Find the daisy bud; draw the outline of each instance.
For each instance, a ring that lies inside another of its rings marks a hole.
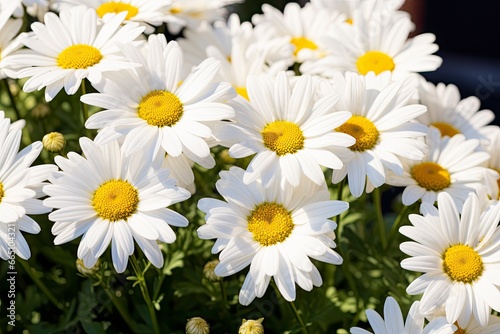
[[[234,164],[236,161],[236,159],[235,159],[229,155],[229,150],[227,149],[225,149],[221,151],[219,156],[220,156],[221,161],[227,164]]]
[[[206,279],[212,282],[216,282],[221,280],[221,277],[216,275],[214,271],[216,266],[218,265],[220,261],[218,260],[215,260],[207,262],[203,269],[203,274]]]
[[[238,334],[264,334],[264,326],[263,328],[262,322],[265,318],[260,318],[256,320],[247,320],[243,319],[242,324],[239,329]]]
[[[87,268],[84,264],[83,260],[79,259],[77,259],[76,262],[76,267],[79,273],[86,277],[90,277],[96,274],[100,269],[100,260],[98,259],[94,266],[90,268]]]
[[[47,104],[41,103],[39,104],[38,104],[32,109],[31,113],[32,117],[36,118],[37,119],[42,119],[49,115],[51,110],[50,111],[50,107]]]
[[[66,142],[63,135],[61,133],[57,132],[52,132],[45,135],[42,140],[43,147],[48,151],[54,153],[56,153],[62,151],[65,146]]]
[[[202,318],[198,317],[194,317],[187,320],[186,329],[186,334],[208,334],[210,331],[210,327],[208,323]]]
[[[10,92],[15,96],[20,92],[20,88],[17,84],[13,82],[9,82],[9,84],[8,84]]]

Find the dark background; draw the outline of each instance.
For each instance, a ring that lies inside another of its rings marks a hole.
[[[441,47],[438,53],[443,59],[443,65],[436,71],[431,73],[423,74],[429,81],[451,83],[457,85],[463,97],[474,95],[481,99],[481,109],[490,109],[496,113],[494,124],[500,125],[500,27],[499,2],[491,0],[443,0],[435,1],[430,0],[426,2],[424,27],[426,31],[434,33],[437,38],[436,43]]]
[[[490,109],[497,114],[494,124],[500,125],[500,2],[492,0],[407,0],[403,8],[410,12],[417,25],[417,33],[430,32],[436,34],[436,42],[441,49],[436,53],[443,58],[443,64],[436,72],[422,73],[427,80],[435,83],[442,82],[448,84],[453,83],[459,88],[462,98],[474,95],[481,99],[481,109]],[[246,0],[245,3],[232,6],[232,10],[238,12],[242,21],[248,21],[254,13],[261,13],[261,4],[267,3],[281,10],[290,1],[274,0]],[[307,1],[295,1],[303,4]]]

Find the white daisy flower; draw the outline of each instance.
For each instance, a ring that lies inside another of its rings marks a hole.
[[[37,18],[39,21],[43,22],[43,18],[45,14],[49,11],[49,8],[53,0],[9,0],[8,2],[15,5],[15,9],[13,15],[17,18],[21,18],[24,16],[25,8],[27,13],[33,17]]]
[[[403,165],[400,158],[416,160],[422,160],[427,146],[419,139],[427,133],[427,127],[412,120],[426,112],[426,107],[419,104],[409,104],[413,94],[412,81],[392,82],[390,73],[386,72],[376,77],[372,72],[366,76],[361,76],[354,73],[336,74],[333,81],[333,89],[339,93],[341,99],[335,106],[335,110],[346,110],[351,112],[352,116],[345,124],[336,128],[336,132],[349,134],[356,139],[356,143],[349,148],[355,156],[340,169],[333,171],[332,182],[337,183],[343,180],[347,174],[350,192],[356,197],[361,196],[366,186],[368,192],[380,186],[386,182],[386,172],[389,170],[397,174],[403,174]]]
[[[23,119],[21,119],[12,123],[11,123],[9,128],[10,130],[14,129],[18,129],[21,130],[25,127],[26,123],[27,122]],[[5,112],[2,110],[0,110],[0,122],[7,118],[9,121],[10,122],[11,120],[5,116]]]
[[[171,170],[171,176],[176,179],[178,186],[189,190],[191,194],[194,194],[196,189],[195,184],[195,179],[194,174],[192,169],[195,162],[207,169],[212,169],[215,165],[215,161],[211,156],[201,159],[193,155],[183,153],[176,157],[166,154],[162,166]]]
[[[478,151],[480,143],[477,139],[466,140],[462,134],[458,134],[452,137],[442,137],[437,129],[432,128],[425,140],[430,149],[421,161],[404,161],[403,167],[404,171],[400,176],[389,174],[387,183],[394,186],[405,186],[402,196],[403,205],[409,206],[420,199],[424,203],[434,204],[439,193],[445,192],[450,194],[455,202],[456,206],[460,208],[470,192],[474,192],[483,186],[485,168],[480,166],[490,158],[488,152]]]
[[[494,200],[500,200],[500,180],[499,176],[500,172],[500,154],[499,150],[500,144],[500,127],[494,127],[492,133],[488,135],[489,140],[487,146],[486,144],[485,150],[490,154],[490,158],[487,162],[485,172],[485,183],[487,190],[488,196]]]
[[[500,319],[498,316],[490,315],[489,317],[488,326],[481,326],[478,322],[473,319],[471,319],[467,325],[463,327],[459,327],[455,333],[460,334],[493,334],[500,333]]]
[[[8,57],[23,46],[18,35],[22,26],[23,19],[11,19],[11,16],[15,8],[15,2],[9,2],[0,4],[0,80],[7,77],[16,78],[15,68],[11,65],[8,65]]]
[[[221,64],[213,58],[206,59],[185,79],[181,77],[182,55],[177,43],[173,40],[167,44],[165,35],[150,35],[148,41],[149,50],[146,58],[132,45],[122,46],[122,50],[131,61],[144,65],[132,71],[111,74],[107,83],[100,93],[88,94],[80,98],[85,103],[107,109],[91,115],[85,124],[88,129],[101,129],[94,140],[99,146],[117,138],[123,138],[123,149],[128,155],[140,150],[147,150],[151,156],[156,156],[161,150],[174,157],[184,154],[197,157],[202,160],[206,158],[212,159],[207,141],[212,135],[211,125],[234,116],[234,111],[226,102],[237,95],[229,83],[213,82]]]
[[[187,29],[183,32],[186,38],[179,39],[179,44],[182,48],[187,67],[192,69],[192,64],[197,64],[208,57],[212,57],[220,61],[221,67],[216,79],[231,83],[240,96],[247,98],[246,83],[248,76],[264,73],[275,74],[282,70],[286,70],[292,63],[288,62],[293,49],[286,38],[277,39],[268,31],[256,31],[249,22],[240,23],[238,15],[232,14],[229,19],[227,24],[221,21],[216,21],[213,26],[202,24],[197,30]]]
[[[31,77],[23,86],[24,91],[29,92],[40,90],[45,87],[45,98],[48,102],[53,99],[63,87],[68,95],[75,94],[79,88],[83,79],[87,78],[93,86],[101,81],[103,72],[120,70],[138,66],[115,54],[119,51],[115,43],[125,43],[134,41],[144,29],[133,22],[121,27],[126,12],[118,14],[106,23],[99,26],[95,10],[77,7],[60,12],[60,17],[50,12],[45,15],[45,25],[37,21],[31,25],[33,33],[25,35],[21,40],[30,50],[19,53],[11,60],[12,64],[24,67],[18,73],[19,78]]]
[[[35,142],[18,152],[21,141],[21,130],[11,126],[9,118],[0,118],[0,258],[5,259],[10,257],[9,252],[13,251],[21,258],[27,260],[31,255],[29,247],[21,232],[36,234],[40,232],[40,226],[28,215],[35,214],[42,214],[52,211],[49,207],[44,206],[39,198],[44,196],[42,188],[49,174],[58,168],[53,165],[39,165],[30,167],[38,157],[43,147],[40,141]]]
[[[201,23],[199,27],[193,28],[186,28],[183,32],[183,37],[176,39],[183,52],[185,66],[190,70],[207,58],[207,47],[214,47],[227,59],[231,59],[232,41],[236,36],[240,39],[248,40],[248,45],[253,38],[253,25],[249,22],[240,23],[240,17],[236,14],[231,14],[227,21],[218,20],[211,24],[205,21]]]
[[[247,184],[261,177],[265,187],[278,179],[282,184],[287,182],[294,186],[298,185],[304,176],[320,186],[325,180],[321,166],[334,169],[342,168],[344,160],[349,159],[351,154],[347,147],[354,144],[354,138],[346,134],[333,132],[333,129],[340,126],[351,117],[351,113],[346,111],[333,112],[333,107],[338,100],[338,96],[334,91],[317,99],[318,82],[310,76],[297,77],[294,85],[291,85],[290,80],[285,72],[280,72],[276,78],[266,75],[249,77],[247,85],[250,102],[242,99],[236,109],[235,122],[223,124],[216,129],[215,137],[221,141],[221,145],[228,147],[230,156],[234,158],[241,158],[256,154],[249,164],[243,180]]]
[[[500,318],[497,316],[489,315],[488,325],[483,327],[472,317],[467,324],[462,327],[459,326],[456,321],[453,325],[457,327],[455,334],[493,334],[500,333]],[[429,320],[433,320],[437,318],[445,318],[445,307],[444,305],[430,314],[426,314],[425,317]]]
[[[263,14],[257,14],[252,17],[252,21],[260,31],[273,31],[276,37],[285,37],[294,49],[291,62],[301,63],[307,60],[321,58],[330,53],[327,49],[322,39],[327,34],[332,31],[333,27],[345,21],[345,17],[334,13],[318,9],[310,4],[306,4],[302,9],[298,3],[290,2],[285,7],[283,13],[277,9],[268,4],[262,5]]]
[[[134,240],[155,267],[163,266],[163,257],[157,241],[172,243],[177,238],[170,225],[184,227],[188,225],[187,218],[165,207],[190,198],[189,191],[175,186],[175,179],[169,177],[169,169],[158,168],[145,158],[145,153],[141,151],[127,157],[116,141],[100,147],[87,138],[80,138],[80,144],[85,158],[75,153],[68,153],[68,159],[58,156],[54,159],[62,171],[53,173],[49,179],[52,184],[44,186],[44,191],[49,197],[43,201],[46,206],[57,209],[49,215],[49,219],[55,222],[51,231],[56,237],[53,244],[60,245],[83,235],[78,248],[78,258],[83,260],[85,266],[91,268],[111,243],[112,261],[117,272],[123,272],[126,268],[129,256],[134,252]]]
[[[417,119],[424,124],[435,127],[440,131],[442,136],[453,136],[459,133],[463,134],[466,139],[476,138],[486,142],[488,133],[494,130],[495,126],[487,126],[495,117],[494,113],[490,110],[479,110],[480,106],[480,101],[475,95],[461,100],[460,94],[458,88],[452,84],[446,85],[442,82],[435,85],[422,79],[420,82],[419,90],[420,102],[428,107],[428,112]]]
[[[375,334],[453,334],[457,327],[446,322],[446,318],[442,317],[436,318],[428,324],[424,326],[424,316],[420,313],[418,300],[412,304],[405,322],[404,322],[401,310],[396,300],[392,297],[387,297],[384,306],[384,315],[385,321],[376,311],[369,309],[366,310],[366,315],[371,326]],[[350,334],[371,334],[371,332],[358,327],[354,327],[350,329]]]
[[[311,4],[316,7],[322,10],[329,10],[339,12],[346,16],[346,22],[352,23],[355,11],[363,7],[373,8],[378,11],[387,10],[391,11],[395,11],[399,9],[403,4],[406,0],[377,0],[373,1],[369,0],[311,0]]]
[[[195,28],[205,21],[208,22],[213,22],[221,19],[228,13],[224,6],[241,2],[244,0],[172,0],[166,14],[165,21],[167,22],[169,31],[174,34],[178,34],[183,27]]]
[[[350,71],[365,75],[372,71],[379,74],[385,71],[391,71],[395,79],[399,80],[413,73],[429,71],[434,71],[441,65],[442,59],[432,54],[438,50],[438,46],[434,44],[435,35],[429,33],[421,34],[409,39],[407,39],[413,27],[411,20],[408,15],[401,15],[388,11],[378,11],[374,10],[369,14],[360,10],[355,10],[353,25],[346,24],[341,25],[330,35],[322,38],[330,54],[318,60],[305,63],[300,66],[301,73],[309,73],[331,78],[336,71]]]
[[[257,43],[248,43],[244,40],[237,38],[233,39],[231,54],[229,58],[224,56],[217,48],[208,46],[206,56],[213,57],[221,62],[221,68],[219,72],[218,79],[232,84],[239,96],[249,99],[246,86],[248,77],[261,74],[268,73],[272,76],[277,74],[278,72],[286,70],[289,66],[288,60],[282,60],[275,62],[268,61],[270,60],[277,44]],[[282,48],[287,45],[281,44]]]
[[[496,202],[484,211],[480,211],[480,204],[477,195],[472,192],[464,203],[461,217],[453,199],[448,193],[440,193],[437,200],[439,209],[428,203],[423,203],[421,207],[422,215],[413,214],[408,217],[413,226],[404,226],[399,229],[400,233],[415,241],[403,242],[400,246],[400,250],[412,257],[402,260],[401,265],[404,269],[424,273],[408,286],[407,291],[410,295],[423,294],[420,305],[420,311],[426,315],[444,306],[448,323],[456,323],[464,329],[472,317],[483,327],[488,324],[491,309],[500,311],[500,282],[498,273],[500,266],[500,229],[498,225],[500,218],[500,203]]]
[[[309,258],[332,264],[342,264],[342,257],[333,251],[336,223],[327,218],[340,214],[348,209],[348,202],[329,200],[329,193],[325,183],[319,186],[307,181],[296,188],[288,186],[283,189],[277,187],[264,188],[260,180],[247,184],[243,182],[244,170],[234,166],[228,171],[220,172],[221,179],[216,183],[217,191],[224,197],[225,201],[208,198],[201,199],[198,203],[198,208],[206,214],[206,224],[198,228],[198,236],[203,239],[217,239],[212,249],[213,253],[221,252],[219,258],[220,262],[215,269],[215,275],[222,277],[232,275],[251,265],[239,295],[239,300],[242,305],[248,305],[257,297],[263,297],[272,276],[280,292],[287,301],[294,301],[296,294],[295,282],[304,290],[309,291],[314,287],[322,284],[321,275]]]
[[[146,30],[145,32],[149,34],[155,31],[153,26],[158,26],[162,24],[165,16],[165,11],[168,7],[169,1],[146,0],[126,0],[122,1],[110,0],[55,0],[53,7],[60,11],[82,5],[86,7],[95,9],[99,17],[106,21],[116,14],[126,11],[127,14],[123,23],[136,22],[145,26]]]

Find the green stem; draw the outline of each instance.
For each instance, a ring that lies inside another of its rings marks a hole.
[[[386,249],[389,249],[401,224],[402,224],[404,218],[406,217],[409,210],[409,206],[403,206],[402,210],[400,212],[396,218],[392,227],[391,228],[389,235]]]
[[[144,278],[144,273],[141,269],[141,267],[134,254],[132,254],[131,259],[132,266],[135,272],[138,281],[140,286],[141,292],[146,303],[150,314],[154,334],[159,334],[160,332],[155,310],[151,299],[149,293],[146,282]]]
[[[387,245],[387,241],[386,232],[383,214],[382,212],[381,199],[381,192],[380,188],[375,188],[373,192],[373,200],[376,212],[377,218],[377,224],[379,228],[379,234],[383,249],[386,249]]]
[[[347,251],[344,251],[343,248],[342,244],[339,240],[337,247],[338,246],[341,256],[342,254],[343,261],[342,270],[349,286],[354,295],[356,302],[356,314],[357,314],[360,308],[360,303],[361,301],[359,295],[354,278],[353,277],[350,269],[351,265],[350,256]]]
[[[160,270],[159,276],[159,280],[157,286],[156,284],[156,288],[154,291],[153,296],[153,300],[157,300],[159,295],[160,294],[162,285],[164,280],[166,276]]]
[[[339,201],[343,200],[342,199],[344,184],[344,180],[342,180],[338,185],[338,189],[337,198],[335,198]],[[341,230],[340,226],[341,218],[341,214],[340,214],[336,216],[335,217],[335,222],[337,223],[338,235],[337,237],[340,238]]]
[[[47,130],[48,128],[47,122],[47,118],[45,117],[44,117],[41,122],[43,133],[43,135],[45,135],[49,133]]]
[[[117,298],[113,291],[108,287],[103,286],[103,288],[106,293],[108,297],[112,302],[116,309],[117,309],[121,316],[128,326],[132,331],[132,332],[137,333],[136,324],[132,321],[132,317],[131,316],[123,304]]]
[[[221,293],[222,303],[225,311],[226,310],[228,309],[227,298],[226,292],[224,287],[224,283],[222,279],[219,282]]]
[[[33,273],[32,269],[27,261],[22,260],[18,260],[17,263],[20,263],[23,268],[23,269],[37,286],[46,296],[52,304],[61,310],[64,310],[64,307],[62,303],[58,302],[57,298],[56,298],[43,282]]]
[[[341,216],[340,214],[335,217],[335,220],[338,226],[337,240],[339,240],[337,246],[343,258],[343,267],[342,265],[343,272],[350,288],[354,294],[357,308],[356,313],[360,307],[360,300],[358,291],[353,277],[350,270],[351,261],[350,260],[350,256],[347,251],[343,251],[342,243],[340,242],[341,238],[341,234],[344,228],[340,226],[341,220]],[[343,189],[345,184],[345,179],[339,183],[338,187],[337,200],[342,200]]]
[[[85,123],[88,118],[89,118],[88,107],[86,104],[81,101],[81,98],[80,100],[82,113],[83,119],[83,124],[82,122],[83,127],[83,131],[85,136],[89,138],[91,138],[91,135],[90,130],[85,127]],[[81,94],[82,96],[86,94],[85,80],[82,80],[81,87]]]
[[[12,109],[13,109],[16,115],[17,120],[23,119],[22,118],[19,110],[17,107],[15,100],[15,98],[12,93],[9,86],[7,79],[1,81],[5,82],[4,83],[6,89],[5,89],[8,95]]]
[[[297,321],[301,327],[303,334],[309,334],[308,331],[308,330],[297,309],[293,301],[292,300],[289,304],[294,314]]]
[[[336,270],[336,266],[334,266],[328,263],[324,263],[322,265],[323,267],[323,271],[321,271],[325,274],[323,275],[324,281],[326,284],[333,285],[334,281],[334,278]],[[344,227],[340,226],[341,222],[341,214],[336,215],[334,219],[337,225],[337,232],[336,230],[337,237],[336,235],[337,240],[340,240],[340,236]],[[344,180],[342,180],[337,186],[338,191],[337,194],[336,199],[340,201],[342,200],[342,196],[344,185]]]
[[[295,73],[297,76],[301,76],[300,67],[301,63],[295,62],[293,66],[293,69]]]

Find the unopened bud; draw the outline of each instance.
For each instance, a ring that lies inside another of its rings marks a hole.
[[[261,319],[253,320],[247,320],[243,319],[242,324],[239,329],[238,334],[264,334],[264,328],[262,324],[264,318],[259,318]]]
[[[229,153],[228,149],[223,149],[219,154],[219,156],[222,162],[228,164],[234,164],[236,161],[236,159],[230,156]]]
[[[79,259],[77,259],[76,262],[76,267],[79,273],[87,277],[89,277],[95,275],[100,269],[100,259],[97,259],[97,261],[92,268],[87,268],[84,264],[83,260]]]
[[[33,108],[31,112],[31,116],[38,119],[42,119],[49,115],[50,113],[50,108],[47,104],[41,103],[39,103]]]
[[[188,319],[186,326],[186,334],[209,334],[210,330],[210,326],[209,325],[203,318],[198,317],[195,317]]]
[[[65,146],[66,142],[63,135],[61,133],[57,132],[52,132],[45,135],[42,140],[43,147],[48,151],[54,153],[61,152]]]
[[[203,269],[203,274],[206,279],[212,282],[216,282],[221,280],[221,277],[216,275],[215,272],[215,268],[219,263],[221,261],[217,260],[215,260],[207,262]]]

